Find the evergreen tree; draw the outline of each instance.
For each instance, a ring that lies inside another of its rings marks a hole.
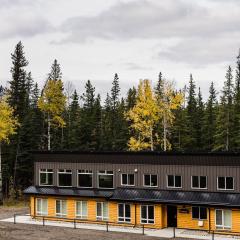
[[[136,102],[136,98],[137,92],[135,87],[133,87],[129,89],[127,93],[126,104],[126,110],[129,110],[135,106]]]
[[[233,81],[232,70],[230,66],[229,65],[226,75],[226,81],[224,82],[224,86],[222,91],[222,95],[220,100],[220,104],[217,117],[217,128],[215,136],[214,150],[218,150],[227,151],[231,150],[233,147],[233,88],[234,90]]]
[[[209,97],[207,101],[206,106],[204,117],[204,131],[203,129],[204,135],[204,140],[205,138],[203,149],[210,151],[212,151],[214,148],[214,137],[216,133],[216,129],[217,109],[217,101],[216,90],[215,90],[213,82],[212,82],[210,86],[209,93]]]
[[[62,74],[61,70],[60,65],[56,59],[55,59],[51,67],[51,70],[49,74],[48,75],[48,80],[62,80]]]

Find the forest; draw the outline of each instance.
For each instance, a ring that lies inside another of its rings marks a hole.
[[[30,73],[26,69],[29,63],[25,55],[23,43],[19,42],[11,54],[12,64],[10,71],[12,76],[8,82],[7,87],[0,84],[0,152],[2,183],[4,195],[18,197],[23,188],[30,185],[32,180],[32,161],[31,152],[35,150],[64,150],[97,151],[165,151],[189,152],[236,151],[240,150],[240,53],[236,59],[236,65],[227,67],[222,89],[218,94],[212,81],[209,87],[209,94],[207,100],[203,101],[201,89],[195,85],[194,77],[190,73],[189,81],[183,89],[176,89],[174,82],[167,80],[162,72],[156,73],[156,85],[147,79],[140,80],[138,86],[132,86],[123,98],[121,92],[121,80],[117,73],[113,74],[113,79],[111,87],[104,98],[97,93],[93,84],[90,80],[86,81],[84,92],[79,92],[71,82],[64,82],[60,63],[55,59],[49,69],[49,73],[41,90]]]

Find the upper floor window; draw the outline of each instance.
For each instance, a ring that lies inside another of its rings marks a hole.
[[[125,204],[122,203],[118,204],[118,221],[121,222],[131,222],[131,208],[130,204]]]
[[[121,185],[126,186],[133,186],[135,185],[134,180],[134,174],[121,174]]]
[[[148,174],[144,174],[144,181],[143,185],[149,187],[157,187],[158,184],[157,179],[157,175]]]
[[[147,224],[145,223],[150,224],[154,224],[154,206],[152,205],[142,205],[141,208],[141,223],[144,224],[144,223]]]
[[[113,188],[113,171],[109,171],[105,170],[106,171],[99,171],[98,174],[98,187],[101,188]]]
[[[207,219],[207,208],[203,207],[192,207],[192,219],[205,220]]]
[[[72,170],[63,169],[59,169],[58,172],[58,185],[61,186],[68,187],[72,186]]]
[[[182,186],[182,180],[181,176],[177,175],[168,175],[167,179],[168,181],[167,186],[173,188],[181,188]]]
[[[205,176],[192,176],[192,188],[202,189],[206,189],[207,187],[207,177]]]
[[[92,170],[78,170],[78,186],[80,187],[84,187],[89,188],[93,187],[93,174]]]
[[[56,216],[61,217],[66,217],[67,215],[67,201],[65,200],[56,200]]]
[[[40,185],[43,185],[48,186],[53,185],[53,169],[40,169],[39,173],[40,179]]]
[[[37,198],[36,201],[37,202],[36,207],[36,214],[38,215],[45,216],[43,215],[48,215],[48,200],[46,199]]]
[[[218,177],[217,180],[217,189],[220,190],[234,190],[234,181],[233,177]]]
[[[77,218],[86,219],[87,217],[87,211],[88,213],[87,208],[87,201],[77,201],[76,204],[76,216]]]

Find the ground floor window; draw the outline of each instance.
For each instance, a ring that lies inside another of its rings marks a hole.
[[[231,229],[232,221],[232,211],[230,210],[222,209],[218,209],[214,212],[216,212],[216,228],[219,229]]]
[[[56,200],[56,216],[61,217],[66,217],[67,215],[67,201],[65,200]]]
[[[205,220],[207,219],[207,208],[203,207],[192,207],[192,219]]]
[[[87,217],[87,201],[77,201],[76,204],[76,216],[77,218],[86,219]]]
[[[141,223],[143,224],[147,223],[145,224],[153,224],[154,222],[154,206],[152,205],[142,205],[141,208]]]
[[[47,199],[43,199],[37,198],[39,199],[36,199],[37,204],[36,205],[36,214],[39,215],[43,216],[44,215],[48,215],[48,203]]]
[[[97,202],[97,220],[105,221],[108,220],[108,203],[106,202]]]
[[[118,221],[121,222],[131,222],[131,205],[129,204],[118,204]]]

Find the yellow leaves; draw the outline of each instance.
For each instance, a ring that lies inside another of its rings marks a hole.
[[[6,100],[6,98],[0,98],[0,143],[4,141],[6,142],[10,141],[9,140],[10,135],[12,135],[16,133],[16,130],[19,125],[18,121],[17,120],[13,115],[14,110],[8,104]]]
[[[66,98],[66,97],[63,93],[63,84],[61,80],[48,80],[48,81],[43,91],[43,93],[38,102],[38,106],[40,110],[48,114],[51,118],[52,122],[61,127],[65,126],[65,123],[61,116],[61,115],[65,108]]]

